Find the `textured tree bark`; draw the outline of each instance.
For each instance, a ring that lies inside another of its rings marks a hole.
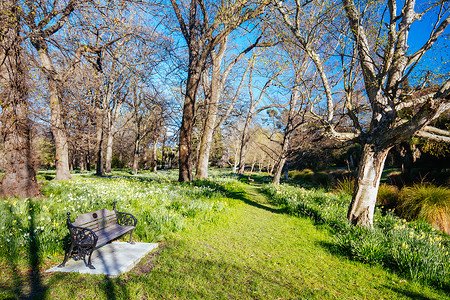
[[[109,174],[110,173],[112,172],[112,166],[111,168],[112,162],[112,155],[113,139],[113,135],[112,130],[108,130],[107,137],[107,143],[105,159],[105,173]]]
[[[195,102],[199,85],[201,74],[201,69],[192,67],[188,75],[187,82],[187,87],[184,104],[182,122],[180,130],[179,145],[179,182],[192,181],[192,165],[191,160],[192,148],[191,141],[193,128],[195,108]]]
[[[100,176],[104,176],[103,163],[103,151],[102,153],[103,147],[104,134],[103,129],[103,112],[101,108],[97,108],[97,120],[96,128],[97,132],[96,137],[97,137],[96,152],[97,161],[96,164],[96,175]]]
[[[31,147],[31,123],[28,117],[27,100],[28,92],[26,82],[26,68],[23,63],[22,50],[20,43],[19,28],[18,20],[15,1],[7,0],[0,4],[0,14],[2,29],[0,33],[0,101],[2,109],[1,121],[2,121],[1,131],[4,141],[6,156],[6,162],[4,168],[5,173],[2,179],[0,187],[0,196],[13,197],[34,197],[40,195],[40,188],[37,183],[35,173]]]
[[[58,181],[63,180],[72,180],[69,164],[69,149],[66,126],[64,117],[63,106],[59,90],[60,88],[57,76],[58,76],[53,64],[48,53],[48,49],[46,41],[41,38],[32,39],[32,43],[39,55],[43,71],[47,79],[50,99],[51,123],[52,132],[55,140],[55,145],[56,175],[54,180]]]
[[[385,148],[380,148],[373,144],[367,144],[363,146],[363,151],[358,170],[358,175],[356,179],[354,191],[351,204],[348,213],[348,220],[354,225],[369,227],[373,227],[373,218],[377,195],[381,177],[387,155],[391,147]]]
[[[114,129],[114,124],[118,117],[122,104],[122,102],[118,102],[114,107],[112,112],[110,111],[108,112],[108,116],[107,121],[108,119],[107,130],[107,143],[105,159],[105,173],[111,173],[112,169],[111,166],[112,162],[113,146],[114,135],[116,132]]]
[[[199,154],[196,171],[196,179],[204,179],[208,177],[208,166],[211,146],[216,122],[218,107],[219,98],[221,90],[220,83],[220,64],[223,55],[217,58],[216,58],[213,64],[213,68],[211,82],[211,90],[210,99],[208,105],[208,111],[205,122],[204,130],[201,138],[200,145]]]

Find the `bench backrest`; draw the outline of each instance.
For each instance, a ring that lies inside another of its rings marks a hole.
[[[115,211],[106,209],[99,210],[80,215],[76,218],[72,225],[79,227],[82,227],[90,229],[95,232],[102,230],[111,226],[117,225],[117,217]]]

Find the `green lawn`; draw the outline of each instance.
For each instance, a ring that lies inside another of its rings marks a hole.
[[[228,209],[217,212],[217,217],[208,219],[204,222],[191,222],[183,229],[167,236],[157,251],[146,258],[131,272],[114,279],[98,276],[54,273],[50,274],[42,273],[42,269],[62,258],[57,255],[52,259],[44,258],[40,266],[41,272],[18,273],[12,285],[11,274],[4,274],[0,280],[0,298],[10,298],[30,296],[35,298],[86,299],[220,299],[450,299],[444,291],[405,279],[374,266],[351,261],[330,251],[333,239],[326,227],[316,227],[310,219],[291,216],[278,208],[269,205],[257,186],[235,182],[233,189],[226,193],[226,198],[222,199]],[[202,185],[217,185],[205,181]]]

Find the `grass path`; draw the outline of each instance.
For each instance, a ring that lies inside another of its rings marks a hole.
[[[246,185],[243,192],[234,194],[228,211],[212,223],[192,228],[175,235],[163,247],[157,255],[152,255],[143,261],[131,272],[116,279],[110,279],[99,276],[87,276],[71,274],[55,274],[45,280],[51,284],[46,296],[63,298],[134,299],[319,299],[445,299],[445,294],[437,290],[404,280],[379,268],[354,262],[330,253],[329,248],[331,237],[327,231],[314,226],[311,220],[286,215],[280,210],[268,204],[264,195],[260,194],[258,186]]]

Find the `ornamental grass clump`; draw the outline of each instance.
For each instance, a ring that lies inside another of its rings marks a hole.
[[[382,206],[383,206],[384,209],[393,209],[397,206],[398,202],[399,195],[399,191],[397,187],[392,185],[388,185],[383,183],[379,187],[378,193],[377,196],[377,203]]]
[[[335,188],[338,192],[344,193],[348,195],[352,195],[355,187],[355,179],[350,177],[346,177],[340,180],[338,178]]]
[[[440,230],[450,235],[450,189],[444,187],[440,187],[429,184],[421,184],[417,184],[411,187],[406,187],[401,190],[400,197],[400,202],[399,209],[402,216],[403,217],[409,220],[425,220]]]

